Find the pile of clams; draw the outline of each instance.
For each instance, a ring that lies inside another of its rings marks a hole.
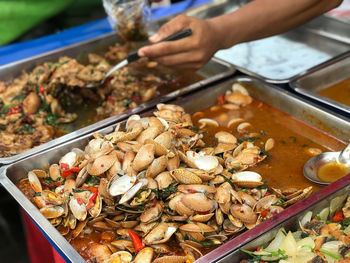
[[[267,153],[274,145],[272,138],[266,140],[264,150],[248,141],[239,142],[233,134],[225,131],[216,132],[212,145],[205,145],[202,132],[206,125],[214,125],[211,119],[201,119],[199,130],[194,128],[190,115],[180,106],[159,104],[152,117],[131,116],[127,121],[124,130],[119,125],[112,133],[105,135],[95,134],[84,150],[73,149],[61,158],[58,164],[52,164],[47,171],[41,170],[29,170],[27,178],[21,181],[21,185],[28,185],[31,199],[44,215],[74,246],[74,240],[99,232],[102,237],[99,242],[91,241],[87,246],[89,258],[84,258],[90,262],[98,262],[189,263],[194,261],[218,245],[222,244],[246,229],[250,229],[301,199],[307,197],[312,191],[311,187],[304,189],[270,189],[260,174],[248,170],[267,158]],[[225,106],[229,108],[243,107],[253,101],[244,88],[236,85],[231,92],[225,95]],[[240,124],[239,130],[243,131],[249,124]]]

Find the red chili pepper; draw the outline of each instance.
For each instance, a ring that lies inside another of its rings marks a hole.
[[[158,202],[156,198],[154,198],[152,199],[153,203],[152,207],[155,207],[157,203]]]
[[[39,91],[42,95],[45,91],[45,87],[44,86],[40,86]]]
[[[76,198],[77,201],[79,205],[82,205],[83,203],[82,199],[80,198]]]
[[[22,112],[21,111],[19,107],[17,106],[13,106],[15,107],[10,107],[7,113],[7,115],[11,115],[14,114]]]
[[[338,222],[343,221],[344,218],[343,211],[342,210],[338,211],[335,215],[334,214],[333,221]]]
[[[108,96],[107,100],[112,103],[116,102],[114,100],[111,96],[110,96]]]
[[[260,213],[261,217],[266,217],[268,212],[267,210],[264,210]]]
[[[96,191],[89,199],[88,203],[86,207],[87,210],[92,209],[90,208],[94,207],[95,203],[98,193]]]
[[[209,211],[199,212],[199,214],[203,215],[208,214],[211,212],[208,210]]]
[[[61,162],[60,167],[62,170],[65,170],[69,169],[69,165],[65,163],[62,163]]]
[[[73,173],[79,173],[80,170],[79,167],[73,167],[67,170],[62,171],[62,177],[63,177],[65,178]]]
[[[268,196],[272,194],[271,193],[267,191],[264,196]]]
[[[61,186],[62,184],[62,182],[58,181],[57,182],[53,182],[53,185],[57,186]]]
[[[260,246],[258,246],[256,250],[256,251],[260,251],[262,247]]]
[[[98,191],[98,187],[89,187],[88,190],[93,193],[97,193]]]
[[[224,104],[225,100],[225,94],[223,94],[219,96],[217,100],[218,104],[222,104],[220,105]]]
[[[144,246],[140,238],[134,233],[130,230],[128,230],[129,235],[131,238],[133,242],[136,252],[136,253],[140,251],[140,250],[144,248]]]

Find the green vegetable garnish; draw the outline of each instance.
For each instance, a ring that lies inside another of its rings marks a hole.
[[[222,174],[219,175],[222,176],[226,182],[228,182],[233,189],[234,189],[234,185],[232,181],[228,178]]]
[[[342,258],[342,257],[338,255],[335,254],[323,249],[320,249],[319,251],[324,254],[329,256],[337,260],[343,259]]]
[[[310,249],[312,253],[313,251],[314,253],[314,250],[312,246],[308,245],[304,245],[301,247],[305,247]]]

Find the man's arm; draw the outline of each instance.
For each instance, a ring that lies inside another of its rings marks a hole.
[[[195,18],[182,15],[178,16],[161,27],[156,34],[151,37],[150,41],[154,43],[159,41],[174,33],[184,29],[191,28],[193,32],[193,36],[173,42],[164,42],[145,47],[139,50],[139,55],[151,58],[165,65],[189,68],[200,68],[214,55],[217,50],[228,48],[234,45],[245,42],[263,38],[284,32],[296,27],[338,6],[343,0],[256,0],[249,3],[237,10],[231,13],[206,20],[202,20]]]

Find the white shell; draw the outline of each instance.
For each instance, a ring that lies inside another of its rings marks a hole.
[[[198,122],[198,123],[203,124],[208,124],[213,125],[217,127],[219,126],[219,123],[216,121],[212,119],[206,118],[201,118],[203,119],[199,119]]]
[[[101,144],[105,141],[101,138],[96,138],[91,140],[86,148],[86,152],[89,153],[94,153],[100,150],[101,148]]]
[[[136,193],[142,188],[143,184],[143,182],[138,182],[138,183],[129,189],[122,197],[119,202],[119,204],[122,204],[128,201],[132,198],[133,198]]]
[[[74,165],[77,159],[77,153],[73,152],[69,152],[63,156],[59,162],[60,164],[63,163],[67,164],[70,167],[68,168],[72,168]]]
[[[257,182],[261,182],[262,180],[262,179],[261,175],[255,172],[249,171],[241,171],[243,172],[239,172],[232,175],[232,179],[239,181],[244,181]]]
[[[128,119],[126,123],[126,129],[130,128],[129,127],[130,121],[135,120],[133,121],[137,121],[141,119],[141,117],[139,115],[135,114],[133,115],[131,115]]]
[[[219,164],[218,159],[214,156],[210,156],[205,153],[206,152],[201,152],[197,153],[193,151],[187,151],[186,153],[187,157],[190,161],[194,162],[198,168],[198,169],[207,170],[205,171],[211,170],[217,168]]]
[[[161,117],[157,117],[158,120],[162,123],[165,128],[165,131],[169,129],[169,124],[166,122],[168,121],[166,121],[162,118]]]
[[[239,83],[234,83],[232,86],[232,91],[235,92],[239,92],[245,95],[249,96],[249,94],[245,87],[243,86]]]
[[[80,205],[77,200],[76,198],[72,197],[69,203],[70,210],[71,210],[74,216],[77,220],[82,221],[86,219],[87,213],[86,207],[84,203],[83,203]]]
[[[111,183],[109,187],[109,193],[113,196],[124,194],[133,186],[136,181],[136,176],[130,176],[126,174],[122,176],[118,178],[117,179],[118,175],[116,175],[116,179],[114,179]]]

